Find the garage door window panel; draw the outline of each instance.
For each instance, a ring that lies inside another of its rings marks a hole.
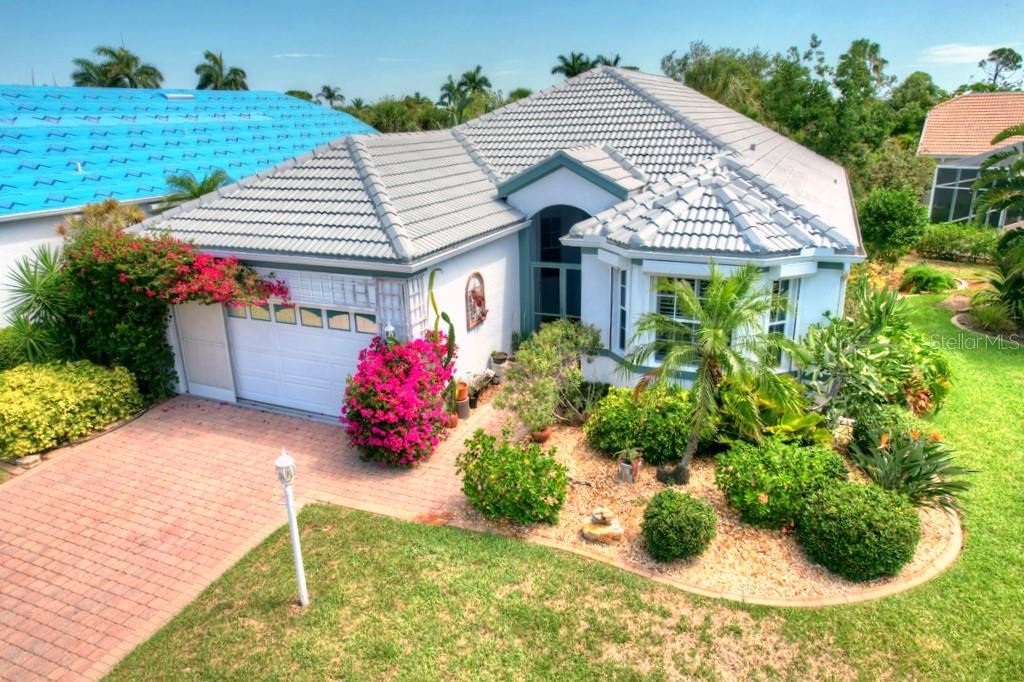
[[[344,331],[351,331],[351,322],[349,312],[329,310],[327,311],[328,327],[333,330]]]
[[[355,324],[357,332],[367,334],[377,334],[378,331],[376,319],[375,315],[364,313],[355,313]]]
[[[292,306],[287,306],[280,304],[275,304],[274,307],[275,322],[282,324],[296,324],[296,309]]]
[[[302,307],[300,309],[300,321],[303,326],[308,327],[323,328],[322,310],[318,308]]]
[[[271,313],[268,305],[255,305],[250,307],[250,315],[253,320],[271,322]]]

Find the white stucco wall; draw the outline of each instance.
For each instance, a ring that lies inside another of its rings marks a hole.
[[[62,220],[62,216],[49,216],[0,223],[0,327],[7,326],[6,313],[11,298],[7,290],[9,283],[9,276],[17,262],[31,253],[37,245],[47,243],[58,246],[63,242],[56,230]]]
[[[455,326],[458,349],[456,364],[458,376],[463,377],[470,372],[480,372],[488,367],[490,353],[495,350],[511,350],[511,334],[518,328],[520,310],[519,297],[519,285],[518,234],[513,234],[451,258],[438,265],[441,270],[436,276],[434,292],[440,309],[448,314]],[[467,330],[465,294],[467,280],[476,271],[483,276],[488,315],[485,321],[471,330]],[[428,324],[433,324],[433,313],[428,311]]]
[[[580,209],[592,216],[620,202],[619,198],[600,188],[591,182],[564,168],[560,168],[533,182],[522,189],[509,195],[506,201],[529,217],[546,207],[558,205],[569,205]]]
[[[825,312],[841,314],[845,292],[845,275],[842,269],[819,269],[814,273],[800,278],[800,288],[795,321],[795,337],[800,338],[806,334],[808,327],[812,324],[824,321]]]

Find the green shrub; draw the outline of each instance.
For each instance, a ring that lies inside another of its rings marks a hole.
[[[880,434],[907,433],[916,428],[920,428],[919,421],[910,411],[899,405],[886,404],[880,405],[867,404],[856,414],[852,415],[856,421],[852,433],[851,448],[856,447],[862,451],[869,451],[879,444]]]
[[[858,214],[863,237],[869,256],[880,261],[893,264],[909,252],[910,248],[915,245],[923,234],[927,221],[927,210],[913,192],[904,190],[875,189],[858,205]]]
[[[805,447],[772,439],[766,439],[759,445],[737,442],[727,451],[718,456],[715,478],[717,485],[740,513],[743,520],[754,525],[775,528],[784,527],[796,520],[808,496],[846,476],[847,471],[841,458],[830,448],[818,446]]]
[[[591,446],[608,455],[633,447],[639,447],[639,421],[640,411],[635,398],[633,390],[625,388],[610,388],[605,397],[601,399],[584,424],[584,431]]]
[[[807,556],[813,561],[850,580],[863,581],[886,575],[894,575],[911,560],[921,535],[919,518],[914,508],[905,497],[874,485],[845,482],[823,488],[809,498],[797,520],[797,536]]]
[[[26,364],[0,373],[0,459],[18,457],[42,451],[88,434],[138,411],[141,406],[141,398],[134,378],[129,371],[121,367],[109,369],[84,361],[38,365]]]
[[[936,293],[943,292],[956,287],[956,280],[951,274],[941,271],[926,264],[916,264],[906,269],[903,275],[900,286],[901,290],[910,293]]]
[[[971,302],[968,314],[971,323],[982,329],[996,334],[1013,332],[1017,326],[1010,314],[1008,306],[1001,301],[985,296],[975,296]]]
[[[16,333],[14,329],[10,327],[0,328],[0,371],[6,370],[17,366],[27,361],[22,350],[20,342],[16,337]]]
[[[941,260],[978,261],[990,259],[995,251],[999,237],[999,231],[989,227],[962,222],[958,223],[928,225],[914,246],[914,250],[922,257]]]
[[[567,469],[554,459],[554,448],[544,452],[536,443],[521,444],[508,441],[506,432],[501,439],[478,430],[465,443],[466,449],[458,455],[456,465],[463,478],[463,491],[472,506],[488,516],[525,524],[539,522],[555,523],[566,498],[568,485]]]
[[[629,448],[637,448],[642,451],[643,460],[649,465],[659,465],[682,458],[689,433],[689,423],[690,405],[687,392],[681,389],[671,388],[648,389],[637,396],[633,390],[625,388],[612,388],[596,406],[584,426],[589,442],[594,448],[611,455]]]
[[[876,484],[888,490],[903,494],[915,505],[952,509],[958,509],[957,497],[969,487],[969,483],[957,477],[975,472],[954,465],[953,451],[935,434],[926,435],[916,427],[908,431],[876,433],[870,448],[864,449],[853,443],[848,452],[853,463]]]
[[[644,510],[642,525],[642,531],[648,553],[659,562],[695,557],[703,553],[716,533],[717,520],[713,509],[709,504],[685,494],[666,488],[654,495]]]

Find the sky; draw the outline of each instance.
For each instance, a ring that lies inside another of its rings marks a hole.
[[[986,3],[862,0],[838,4],[820,1],[761,2],[645,2],[558,0],[408,2],[404,0],[248,0],[244,3],[215,0],[48,1],[0,0],[0,84],[54,83],[69,86],[73,57],[89,57],[95,45],[124,45],[164,72],[164,88],[195,88],[194,68],[207,48],[222,52],[228,65],[246,69],[250,89],[318,91],[323,84],[337,86],[348,97],[371,101],[387,95],[399,96],[418,91],[435,99],[447,74],[457,75],[479,63],[495,87],[506,92],[516,87],[543,88],[561,79],[549,72],[560,52],[619,53],[625,63],[658,74],[660,58],[672,50],[684,53],[692,40],[702,40],[710,45],[782,51],[792,45],[805,46],[811,33],[818,33],[831,63],[856,38],[867,37],[879,43],[891,73],[901,78],[916,70],[928,71],[947,90],[980,75],[976,63],[995,47],[1009,46],[1024,52],[1024,34],[1020,30],[1024,0],[995,0]]]

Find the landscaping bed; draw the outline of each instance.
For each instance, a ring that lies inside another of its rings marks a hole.
[[[666,487],[655,479],[655,467],[642,466],[636,484],[615,482],[616,462],[589,446],[580,428],[557,427],[548,445],[556,447],[555,458],[567,468],[570,479],[567,499],[556,524],[513,525],[488,519],[465,502],[452,518],[452,524],[514,535],[525,539],[543,538],[596,553],[627,568],[660,574],[690,586],[725,596],[766,601],[804,599],[808,601],[868,593],[883,585],[898,585],[923,573],[948,551],[958,536],[955,517],[944,511],[928,508],[917,509],[921,522],[921,538],[913,558],[896,576],[864,582],[851,582],[808,560],[791,532],[756,527],[743,522],[714,482],[714,459],[698,456],[692,464],[690,483],[676,488],[712,505],[718,520],[717,533],[707,550],[697,559],[664,563],[653,560],[646,551],[640,528],[645,506],[653,495]],[[624,527],[624,539],[611,545],[586,540],[581,536],[581,528],[596,507],[610,508]]]

